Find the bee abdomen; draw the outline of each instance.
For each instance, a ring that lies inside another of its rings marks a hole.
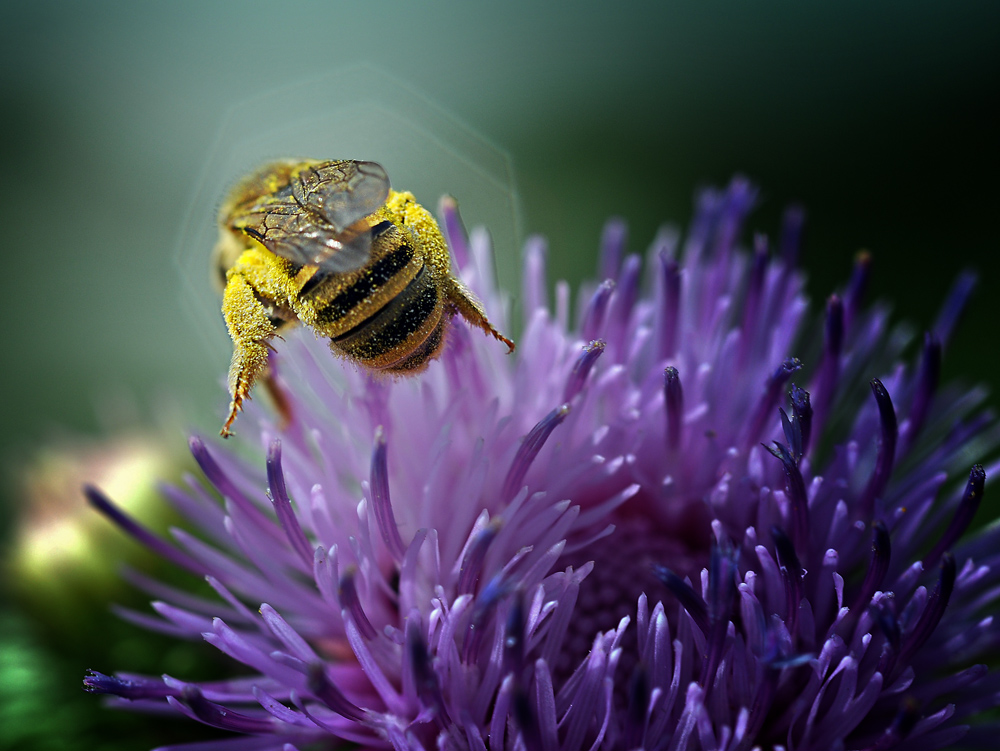
[[[346,315],[370,294],[402,271],[412,258],[413,252],[411,247],[405,243],[400,243],[395,249],[370,265],[366,274],[331,300],[322,313],[319,323],[324,324],[334,323]],[[302,286],[298,293],[300,300],[322,291],[323,283],[339,273],[318,269]],[[382,221],[370,230],[373,244],[383,235],[397,230],[390,221]]]
[[[413,259],[413,250],[408,244],[401,244],[370,265],[362,276],[345,286],[328,302],[321,305],[316,315],[316,325],[338,332],[348,325],[353,313],[355,319],[381,295],[386,299],[402,289],[407,282],[415,276],[413,267],[409,268]],[[315,284],[311,278],[299,293],[301,299],[307,291],[316,290],[318,295],[322,289],[325,277]]]
[[[432,273],[425,265],[403,290],[383,307],[363,322],[344,334],[331,339],[331,347],[373,369],[403,372],[418,370],[438,352],[443,341],[443,303]]]

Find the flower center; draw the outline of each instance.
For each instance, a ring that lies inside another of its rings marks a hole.
[[[594,568],[581,584],[578,600],[554,672],[560,678],[567,678],[591,650],[595,635],[615,629],[626,615],[632,619],[631,627],[626,631],[622,654],[617,673],[619,684],[630,675],[637,661],[634,624],[638,597],[645,592],[651,607],[664,597],[665,590],[653,573],[653,565],[667,566],[681,577],[690,576],[695,589],[701,590],[696,578],[709,559],[708,524],[681,524],[679,529],[666,529],[660,522],[644,514],[628,513],[627,509],[639,506],[637,497],[614,517],[615,531],[611,534],[565,557],[556,568],[568,565],[579,567],[593,560]]]

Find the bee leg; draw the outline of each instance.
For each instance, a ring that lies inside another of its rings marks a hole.
[[[283,431],[291,424],[293,415],[291,406],[291,402],[285,389],[281,387],[277,381],[276,358],[274,350],[269,353],[268,369],[262,374],[262,383],[268,394],[275,409],[279,416],[279,427]]]
[[[515,343],[494,328],[487,318],[481,304],[471,291],[457,279],[451,278],[448,290],[448,298],[456,311],[471,325],[481,329],[488,334],[507,345],[509,354],[515,350]]]
[[[234,350],[228,377],[228,385],[231,398],[229,414],[220,432],[221,437],[230,436],[230,428],[257,379],[267,374],[269,346],[268,341],[276,334],[276,328],[269,318],[266,310],[245,278],[240,273],[231,273],[224,290],[222,311],[234,346]]]

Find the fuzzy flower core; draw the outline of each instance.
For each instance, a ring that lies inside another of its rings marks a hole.
[[[599,284],[584,285],[571,315],[569,286],[559,282],[550,305],[542,240],[528,240],[523,269],[524,330],[515,356],[456,321],[442,357],[415,379],[378,380],[339,361],[306,331],[281,344],[277,364],[296,419],[280,433],[265,409],[247,411],[240,456],[194,437],[189,444],[204,476],[163,492],[198,532],[175,529],[170,542],[135,524],[94,487],[86,490],[93,505],[165,558],[207,580],[217,597],[203,597],[129,574],[155,597],[155,615],[122,612],[137,624],[183,638],[202,638],[242,665],[242,677],[214,682],[91,672],[84,685],[139,708],[168,709],[240,735],[196,745],[199,750],[336,748],[565,751],[619,749],[730,751],[752,749],[937,749],[961,742],[988,747],[998,728],[975,716],[1000,704],[1000,678],[984,666],[1000,645],[1000,527],[967,534],[988,474],[975,460],[997,444],[997,425],[980,409],[981,393],[938,388],[942,351],[972,284],[962,276],[913,366],[899,362],[905,338],[888,329],[886,310],[861,306],[870,264],[862,256],[844,292],[830,297],[820,321],[811,321],[796,263],[802,215],[789,211],[776,248],[759,235],[748,253],[738,245],[755,190],[738,178],[725,191],[704,193],[687,235],[661,231],[645,258],[626,254],[624,225],[611,221],[603,234]],[[452,204],[442,204],[444,227],[461,275],[495,317],[504,304],[492,279],[489,241],[483,232],[466,239]]]

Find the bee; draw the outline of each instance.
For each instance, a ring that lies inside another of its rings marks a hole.
[[[220,434],[226,438],[245,400],[260,379],[276,397],[279,410],[288,416],[287,406],[271,380],[268,362],[270,340],[300,322],[327,339],[333,352],[371,370],[391,374],[420,373],[441,351],[450,320],[457,314],[514,350],[515,345],[490,324],[480,302],[451,272],[448,246],[434,218],[407,192],[393,191],[384,168],[373,161],[301,161],[268,163],[239,182],[226,197],[219,214],[220,233],[214,256],[223,290],[222,312],[235,348],[227,380],[232,403]]]

